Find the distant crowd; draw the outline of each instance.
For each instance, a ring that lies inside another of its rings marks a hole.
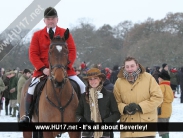
[[[5,114],[8,115],[8,114],[15,118],[16,114],[16,109],[18,112],[18,107],[20,103],[20,96],[21,90],[26,80],[30,78],[33,72],[34,71],[28,70],[30,69],[25,69],[22,71],[17,68],[18,69],[8,70],[4,71],[6,70],[4,68],[0,68],[1,72],[0,77],[0,95],[1,93],[0,99],[1,104],[0,108],[2,111],[3,107],[3,100],[5,100]],[[159,75],[162,71],[162,70],[167,72],[170,76],[170,83],[174,96],[174,98],[177,98],[174,93],[180,94],[183,89],[183,67],[178,68],[174,67],[173,67],[169,69],[169,65],[165,63],[161,65],[163,66],[154,66],[153,68],[147,67],[146,68],[146,72],[150,73],[155,79],[158,84],[159,84],[158,79]],[[113,91],[114,85],[118,77],[117,76],[120,70],[123,66],[115,65],[114,65],[112,69],[108,67],[103,68],[101,64],[96,64],[92,66],[92,67],[100,69],[102,73],[106,74],[106,79],[104,83],[103,84],[108,90]],[[82,78],[86,76],[86,75],[89,68],[86,63],[85,61],[81,63],[79,67],[74,67],[75,70],[78,77],[86,84],[85,80]],[[183,97],[181,93],[180,103],[183,103]],[[10,104],[9,109],[8,108],[8,104],[9,106]]]
[[[20,71],[19,69],[7,70],[3,69],[5,68],[0,68],[1,73],[0,76],[0,96],[1,104],[0,109],[1,111],[4,107],[5,109],[5,115],[9,115],[12,117],[16,117],[16,115],[19,110],[20,101],[21,97],[21,91],[23,87],[24,83],[25,85],[26,80],[30,78],[32,74],[31,70],[27,69],[25,69],[22,71]],[[3,100],[5,100],[5,105],[3,108]],[[17,117],[19,120],[19,113]]]
[[[5,109],[5,115],[9,115],[12,117],[16,117],[17,114],[17,120],[18,122],[20,118],[19,114],[19,110],[21,95],[21,91],[26,81],[27,80],[32,76],[33,72],[29,69],[25,69],[22,71],[16,69],[12,70],[5,70],[4,68],[0,68],[1,72],[0,77],[0,112],[4,107]],[[155,66],[152,68],[147,67],[145,68],[145,72],[152,75],[157,83],[157,84],[162,85],[159,87],[163,86],[162,90],[167,88],[169,89],[164,91],[169,91],[175,97],[173,98],[177,98],[175,94],[181,94],[180,103],[183,103],[183,98],[182,94],[183,86],[183,67],[180,67],[178,70],[175,66],[169,69],[169,65],[165,63],[164,63],[160,66]],[[94,65],[90,68],[88,67],[85,61],[81,63],[79,67],[74,67],[76,73],[79,78],[84,82],[86,86],[90,84],[88,82],[93,81],[89,79],[87,80],[83,78],[89,77],[88,76],[88,71],[98,68],[103,75],[104,73],[106,78],[102,84],[104,88],[110,92],[114,92],[115,86],[118,87],[117,86],[116,82],[118,78],[121,78],[121,73],[120,75],[121,70],[124,70],[125,66],[114,65],[112,69],[111,70],[108,66],[103,68],[101,64],[96,64]],[[123,72],[124,77],[128,77],[126,79],[131,83],[132,79],[128,78],[130,76],[125,76],[125,71]],[[123,114],[129,114],[125,112],[129,110],[125,106]],[[160,84],[169,84],[167,85],[171,86],[166,88],[165,86]],[[159,122],[163,121],[160,114],[159,116],[160,118]],[[141,108],[139,108],[139,112],[143,112]],[[113,137],[113,133],[111,133],[109,137]],[[134,75],[138,75],[138,70],[134,73],[137,73]],[[3,102],[5,99],[5,104],[3,108]],[[166,121],[167,122],[169,121],[169,117]],[[137,105],[137,109],[140,106],[138,105]],[[117,95],[114,96],[117,98]],[[170,103],[173,101],[172,99]],[[165,118],[163,117],[163,119],[167,119]],[[168,114],[171,114],[171,110],[170,113]],[[171,95],[170,98],[171,99]]]
[[[159,79],[159,75],[162,71],[166,71],[170,76],[170,84],[173,91],[174,97],[174,98],[178,98],[175,96],[175,92],[177,92],[177,94],[180,94],[183,89],[183,67],[178,67],[180,68],[174,67],[169,68],[169,65],[166,63],[164,63],[160,66],[153,66],[152,68],[148,67],[144,68],[146,69],[146,72],[150,73],[155,79],[158,84],[159,84],[158,77]],[[104,73],[106,76],[106,82],[104,84],[112,83],[114,85],[118,77],[117,76],[119,72],[119,70],[124,66],[114,65],[112,69],[108,67],[104,67],[104,69],[101,64],[95,64],[93,67],[100,69],[102,73]],[[75,71],[76,71],[78,76],[82,79],[82,77],[86,76],[86,73],[89,68],[88,67],[85,61],[84,62],[83,61],[77,69],[75,66]],[[181,96],[180,102],[183,103],[183,96]]]
[[[94,65],[91,69],[87,66],[86,61],[81,63],[80,67],[74,69],[76,70],[78,76],[84,81],[86,80],[82,78],[86,78],[94,68],[100,69],[101,73],[105,74],[106,78],[103,83],[103,87],[109,91],[113,92],[121,115],[120,122],[140,122],[145,120],[147,122],[154,122],[153,114],[154,114],[151,108],[154,108],[156,102],[160,102],[160,104],[157,108],[158,122],[169,122],[172,112],[172,103],[174,98],[177,98],[175,93],[181,94],[180,103],[183,103],[183,97],[182,93],[183,87],[183,66],[178,69],[175,67],[171,67],[166,63],[164,63],[160,66],[155,66],[151,68],[148,67],[144,68],[139,64],[137,60],[131,57],[127,57],[123,66],[115,65],[111,70],[108,66],[103,68],[101,64]],[[166,130],[165,132],[159,132],[159,135],[163,138],[169,138],[169,134]],[[127,137],[132,136],[131,133],[125,132],[121,132],[121,136]],[[154,134],[151,133],[147,134],[143,134],[149,136],[148,138],[154,138]],[[133,136],[139,136],[144,135],[141,133],[137,133]],[[85,82],[86,86],[88,81],[92,83],[92,79]],[[112,132],[110,135],[111,138],[113,137]],[[153,120],[147,120],[151,118]],[[79,116],[81,114],[79,111]],[[139,114],[141,118],[139,118]],[[92,78],[95,79],[95,77]],[[78,114],[78,112],[75,113]]]

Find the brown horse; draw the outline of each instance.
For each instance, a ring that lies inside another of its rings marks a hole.
[[[68,122],[76,122],[76,118],[75,114],[78,103],[78,100],[77,95],[72,86],[68,78],[67,73],[67,66],[69,62],[68,57],[68,50],[67,45],[65,41],[68,39],[69,35],[69,31],[68,28],[65,32],[63,37],[58,37],[58,36],[52,39],[50,46],[48,56],[49,54],[49,65],[50,75],[47,80],[40,96],[39,105],[39,113],[38,117],[34,111],[32,118],[32,122],[54,122],[58,123],[59,122],[63,123]],[[27,81],[22,91],[21,97],[20,112],[20,116],[23,116],[25,113],[25,97],[28,87],[30,83],[30,79],[29,81]],[[43,137],[46,138],[54,138],[61,132],[55,131],[56,132],[46,131],[48,132],[43,132]],[[73,132],[68,132],[70,137],[71,138],[79,138],[80,136],[80,132],[75,132],[71,131]],[[29,132],[23,132],[24,138],[31,138],[32,134]]]

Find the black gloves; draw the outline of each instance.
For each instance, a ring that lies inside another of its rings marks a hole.
[[[132,111],[135,110],[141,112],[142,112],[142,110],[140,106],[138,104],[134,103],[130,103],[129,106]]]
[[[41,68],[40,67],[39,71],[43,72],[43,71],[46,67],[45,66]]]
[[[129,114],[127,113],[132,111],[131,110],[128,104],[126,107],[125,105],[123,112],[125,114]]]
[[[125,114],[134,115],[137,111],[142,112],[142,110],[140,106],[138,104],[134,103],[130,103],[129,105],[125,106],[123,113]]]
[[[80,123],[86,123],[88,121],[83,117],[82,117],[77,121]]]

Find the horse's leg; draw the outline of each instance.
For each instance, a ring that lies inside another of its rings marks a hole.
[[[81,132],[74,132],[70,131],[72,132],[68,132],[70,137],[71,138],[80,138],[81,136]]]
[[[53,136],[53,132],[43,132],[43,138],[55,138],[57,136]]]
[[[31,81],[31,78],[27,80],[22,89],[21,94],[21,100],[19,109],[20,117],[22,117],[25,113],[25,96],[28,89],[29,85]],[[32,138],[32,132],[23,132],[23,138]]]
[[[33,132],[33,138],[38,138],[38,133],[40,132]]]
[[[43,138],[43,132],[41,130],[39,133],[39,138]]]
[[[38,131],[40,132],[33,132],[33,138],[43,138],[43,134],[42,131]]]
[[[23,132],[23,138],[32,138],[32,132]]]

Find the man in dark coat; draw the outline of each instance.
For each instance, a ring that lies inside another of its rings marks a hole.
[[[17,90],[17,100],[18,108],[19,108],[21,100],[21,92],[23,87],[26,82],[31,76],[31,71],[28,69],[24,69],[22,76],[18,79]],[[19,113],[18,111],[17,120],[19,123],[20,115],[19,117]]]
[[[10,102],[10,107],[14,108],[13,109],[13,113],[11,117],[16,117],[17,104],[16,106],[17,102],[17,90],[18,78],[16,77],[16,73],[13,71],[8,72],[6,73],[7,77],[11,80],[9,80],[9,85],[8,89],[10,96],[9,94]]]
[[[116,80],[117,80],[117,76],[119,72],[119,66],[117,65],[116,64],[113,68],[110,78],[110,82],[113,84],[115,84]]]
[[[4,91],[3,90],[3,94],[5,98],[5,115],[8,115],[8,107],[10,99],[9,98],[9,89],[8,91],[9,84],[9,80],[10,80],[4,73],[3,81],[6,87]],[[11,115],[12,109],[13,108],[9,106],[9,115]]]
[[[158,84],[159,84],[158,77],[159,79],[160,70],[159,72],[160,68],[159,66],[155,66],[154,69],[154,73],[153,71],[152,75],[155,79]]]

